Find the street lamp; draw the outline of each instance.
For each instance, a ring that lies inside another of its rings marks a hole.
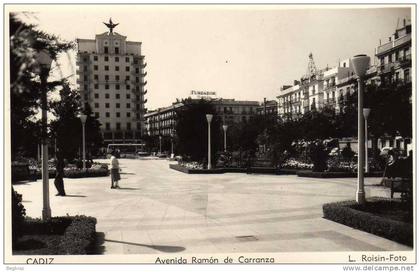
[[[40,68],[39,73],[41,84],[41,103],[42,115],[41,120],[42,126],[42,130],[41,134],[42,138],[42,170],[43,192],[43,205],[42,216],[43,220],[51,219],[51,213],[49,197],[49,180],[48,157],[47,128],[47,111],[48,107],[47,100],[47,80],[49,73],[51,67],[52,59],[48,52],[45,49],[40,51],[36,54],[36,62]]]
[[[352,58],[351,64],[352,62],[353,69],[358,78],[358,182],[357,187],[356,200],[358,204],[363,204],[367,201],[365,199],[364,182],[364,165],[365,155],[364,140],[365,134],[363,122],[363,100],[364,84],[363,79],[369,66],[370,61],[370,57],[366,55],[357,55]]]
[[[174,158],[174,146],[173,141],[174,133],[173,129],[170,134],[171,136],[171,158]]]
[[[208,125],[208,169],[211,169],[211,123],[213,116],[212,114],[206,114],[206,117]]]
[[[86,168],[86,158],[85,141],[85,124],[87,119],[87,115],[83,114],[82,114],[79,116],[82,124],[82,157],[83,169],[85,172]]]
[[[369,108],[363,108],[363,114],[365,121],[365,172],[368,173],[369,173],[369,169],[368,154],[368,123],[367,123],[369,115],[371,111],[371,109]]]
[[[159,154],[163,153],[162,152],[161,150],[162,144],[161,143],[162,137],[163,136],[159,135]]]
[[[222,128],[223,126],[224,136],[224,152],[228,151],[227,150],[227,147],[226,136],[228,125],[223,125]]]

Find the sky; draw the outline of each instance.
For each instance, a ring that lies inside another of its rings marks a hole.
[[[281,85],[288,85],[306,73],[308,62],[308,55],[312,52],[316,66],[321,69],[336,66],[339,61],[361,53],[368,54],[372,58],[381,38],[383,44],[405,18],[411,18],[411,10],[407,8],[364,6],[328,6],[234,5],[211,6],[197,5],[190,6],[180,5],[165,6],[141,5],[98,5],[94,6],[82,5],[39,5],[37,6],[19,6],[11,8],[33,12],[31,16],[23,18],[37,24],[39,29],[58,35],[64,40],[73,41],[77,38],[94,39],[95,35],[108,30],[104,24],[111,16],[114,23],[120,23],[113,31],[128,37],[128,41],[142,41],[142,53],[146,58],[148,101],[146,107],[150,110],[170,105],[178,98],[187,98],[192,90],[216,92],[218,97],[258,101],[276,99]],[[63,75],[75,83],[75,51],[58,59]]]

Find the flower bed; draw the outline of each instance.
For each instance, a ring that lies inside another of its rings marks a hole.
[[[64,177],[67,178],[74,178],[95,177],[101,177],[108,176],[109,172],[107,164],[94,164],[92,167],[85,170],[78,168],[74,167],[70,168],[65,168],[64,171]],[[49,178],[54,178],[56,173],[56,169],[49,169]],[[38,179],[42,179],[42,175],[40,170],[37,170],[36,175],[37,180]]]
[[[409,246],[413,246],[413,235],[412,212],[408,206],[398,201],[389,199],[375,198],[368,199],[365,205],[361,205],[354,201],[347,201],[324,204],[323,209],[324,218],[358,229],[401,243]]]
[[[92,253],[96,238],[96,218],[84,216],[67,216],[65,217],[55,217],[50,220],[46,221],[39,219],[26,218],[23,227],[23,231],[22,235],[13,246],[13,254],[20,255],[82,255]]]
[[[312,169],[313,167],[313,163],[307,163],[300,160],[293,158],[289,158],[291,159],[287,159],[282,165],[282,168],[289,169]]]

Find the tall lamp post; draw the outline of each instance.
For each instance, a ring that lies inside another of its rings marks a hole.
[[[86,169],[86,151],[85,147],[86,143],[85,138],[85,126],[87,118],[87,115],[81,113],[80,118],[82,125],[82,155],[83,171],[87,170]]]
[[[39,73],[40,77],[41,85],[41,103],[42,115],[41,119],[42,127],[41,126],[42,132],[41,131],[42,141],[42,170],[43,192],[43,205],[42,216],[43,220],[47,220],[51,219],[51,211],[49,197],[49,181],[48,158],[48,152],[47,129],[47,111],[48,107],[47,100],[47,80],[51,66],[52,59],[47,50],[42,50],[37,53],[36,57],[36,61],[39,65],[40,69]]]
[[[356,200],[358,204],[363,204],[367,201],[365,199],[364,182],[364,168],[365,152],[364,141],[365,133],[364,129],[363,106],[364,82],[364,77],[369,66],[370,61],[370,57],[366,55],[357,55],[352,58],[352,63],[353,69],[358,78],[358,180],[357,187]]]
[[[223,126],[224,136],[224,152],[228,151],[227,150],[227,145],[226,136],[228,125],[223,125],[222,128]]]
[[[171,136],[171,158],[174,158],[174,145],[173,141],[174,135],[174,131],[172,130],[170,134]]]
[[[368,154],[368,118],[370,114],[371,109],[369,108],[363,108],[363,114],[365,122],[365,172],[368,173],[369,173],[369,169]]]
[[[206,114],[206,117],[208,125],[208,169],[211,169],[211,123],[213,116],[212,114]]]

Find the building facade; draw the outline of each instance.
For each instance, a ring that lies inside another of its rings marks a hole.
[[[153,111],[146,113],[145,116],[146,134],[150,136],[170,136],[175,132],[176,120],[176,110],[183,106],[182,102],[177,102],[168,107],[160,108]]]
[[[89,104],[93,113],[98,119],[101,124],[101,129],[105,143],[122,143],[137,142],[145,131],[144,118],[146,100],[144,95],[147,93],[144,69],[146,65],[140,42],[127,41],[127,37],[112,31],[115,26],[110,20],[109,32],[96,35],[94,39],[77,39],[78,50],[77,55],[77,81],[83,105]]]
[[[214,106],[217,114],[221,119],[223,123],[228,125],[241,122],[248,121],[253,115],[257,114],[257,110],[260,105],[258,101],[237,101],[233,99],[214,98],[210,100]],[[171,136],[171,133],[174,133],[177,119],[176,112],[185,105],[181,102],[174,102],[171,106],[160,108],[145,114],[146,134],[150,136]],[[192,102],[200,100],[198,99],[191,99]]]
[[[375,51],[378,62],[378,75],[382,84],[389,84],[393,83],[402,84],[411,83],[412,64],[411,57],[412,46],[411,37],[411,24],[405,18],[402,24],[389,39],[387,43],[378,45]]]
[[[276,100],[268,100],[264,99],[264,101],[260,103],[259,107],[257,109],[257,114],[260,115],[272,115],[277,116],[278,114],[278,104]]]

